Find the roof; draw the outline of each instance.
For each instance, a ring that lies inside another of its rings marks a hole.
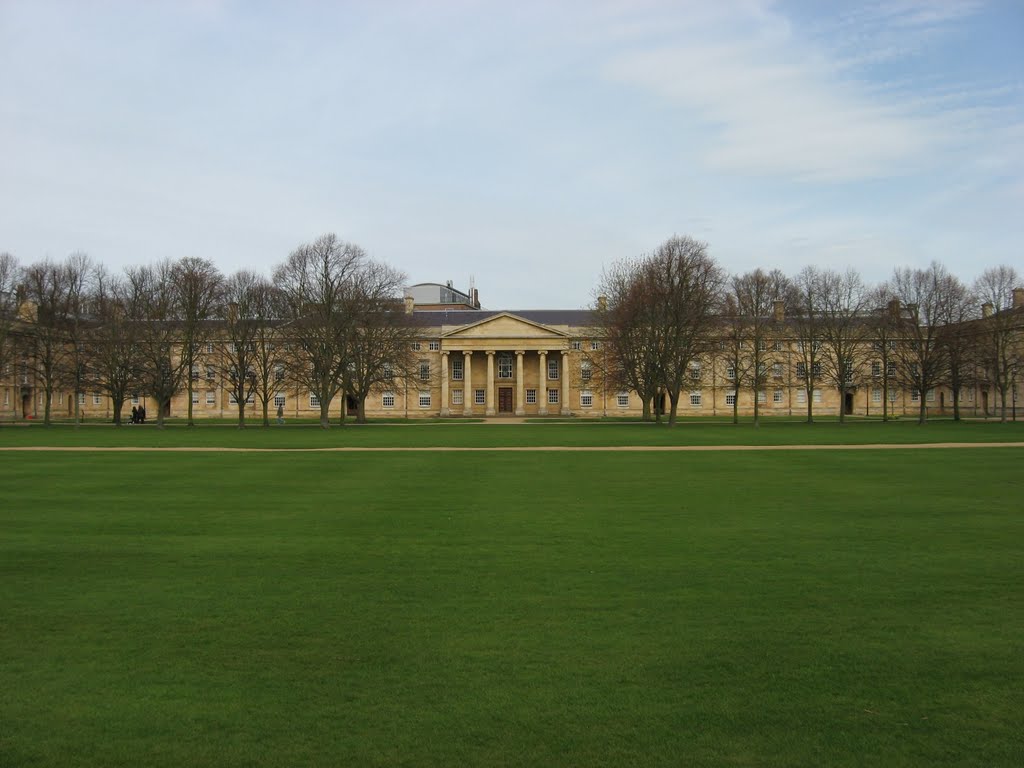
[[[419,310],[415,310],[412,315],[414,324],[421,327],[440,327],[446,325],[469,325],[504,314],[512,315],[536,323],[549,326],[560,325],[575,327],[590,327],[594,321],[594,313],[590,310]]]

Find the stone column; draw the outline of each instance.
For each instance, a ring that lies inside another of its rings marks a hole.
[[[570,393],[569,370],[570,352],[566,350],[561,351],[562,358],[561,362],[562,366],[561,374],[562,378],[562,409],[561,411],[563,415],[571,415],[572,411],[570,404]]]
[[[464,351],[464,391],[463,412],[465,416],[471,416],[473,412],[473,406],[475,399],[475,395],[472,383],[472,351]]]
[[[486,351],[487,359],[487,370],[485,386],[486,386],[486,403],[485,416],[494,416],[495,412],[494,363],[495,350]]]
[[[450,416],[449,399],[449,351],[441,351],[441,403],[440,416],[445,417]]]
[[[524,350],[516,350],[516,373],[517,381],[516,394],[515,415],[520,416],[525,415],[525,391],[524,368]]]
[[[538,411],[541,416],[547,415],[547,350],[542,350],[538,352],[539,358],[538,397]]]

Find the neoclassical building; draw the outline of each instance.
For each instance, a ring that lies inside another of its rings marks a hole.
[[[639,416],[643,405],[637,394],[610,387],[599,373],[605,369],[602,343],[590,310],[482,310],[477,291],[463,292],[448,285],[428,283],[408,287],[404,305],[420,339],[413,343],[413,375],[373,391],[365,404],[368,417],[576,417]],[[880,415],[887,392],[889,414],[916,415],[923,397],[930,413],[938,415],[952,413],[952,392],[944,386],[924,393],[900,388],[892,380],[883,388],[881,379],[888,374],[877,357],[868,354],[845,396],[822,381],[809,394],[803,383],[802,357],[781,316],[769,355],[764,387],[757,392],[737,386],[725,354],[717,344],[709,344],[705,358],[692,366],[689,390],[683,392],[678,410],[679,417],[720,416],[732,414],[734,402],[743,416],[753,412],[755,397],[762,415],[805,415],[810,396],[815,415]],[[193,373],[192,409],[196,418],[234,418],[238,408],[218,374],[221,367],[217,343],[209,343],[202,363]],[[0,378],[0,419],[40,418],[44,407],[42,391],[34,382],[28,366],[12,363]],[[280,389],[274,393],[272,411],[280,406],[288,418],[313,418],[319,414],[319,403],[312,393],[301,391],[282,376]],[[980,377],[960,390],[961,413],[968,416],[993,415],[1000,404],[994,389]],[[110,418],[110,400],[99,392],[76,393],[83,415],[92,418]],[[55,392],[51,410],[55,418],[66,418],[74,413],[72,392]],[[172,400],[168,417],[182,417],[187,412],[187,395],[184,391]],[[331,406],[332,417],[344,410],[354,415],[357,403],[342,395]],[[152,419],[155,404],[142,392],[124,405],[145,404]],[[1019,314],[1024,337],[1024,291],[1017,291],[1014,312]],[[253,404],[250,417],[257,416],[258,405]]]

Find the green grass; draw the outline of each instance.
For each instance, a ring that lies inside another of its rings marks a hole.
[[[460,453],[320,454],[0,454],[4,474],[0,530],[0,766],[502,765],[611,766],[739,765],[1016,766],[1023,763],[1020,680],[1024,679],[1024,517],[1021,513],[1023,448],[969,450],[707,454]],[[333,434],[435,435],[439,429],[370,428]]]
[[[842,425],[831,421],[809,425],[791,420],[767,421],[757,428],[749,423],[682,423],[673,428],[656,424],[610,422],[522,424],[416,422],[404,424],[377,424],[336,426],[324,431],[313,425],[256,426],[241,430],[230,426],[203,424],[190,428],[177,423],[161,430],[150,424],[140,426],[84,425],[78,429],[68,426],[21,425],[0,428],[0,447],[52,446],[227,447],[274,448],[359,447],[483,447],[556,445],[560,446],[677,445],[893,444],[929,442],[1024,442],[1024,421],[1004,424],[996,422],[935,420],[921,427],[913,422],[855,421]]]

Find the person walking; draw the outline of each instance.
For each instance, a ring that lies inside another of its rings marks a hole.
[[[284,425],[284,412],[283,405],[279,405],[277,409],[277,425]]]

